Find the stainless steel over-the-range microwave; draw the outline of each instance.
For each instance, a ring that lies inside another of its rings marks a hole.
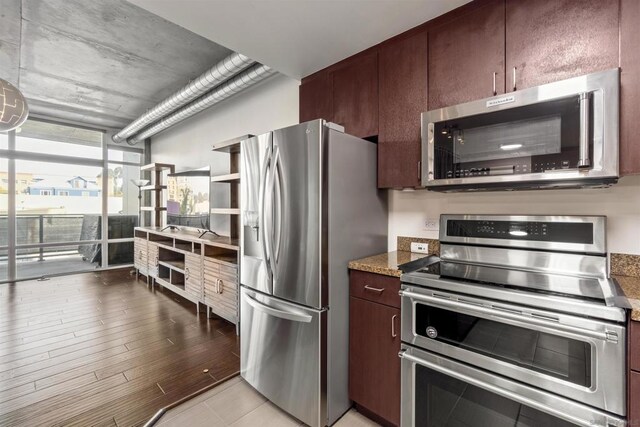
[[[619,158],[619,69],[612,69],[463,104],[422,113],[422,154],[421,175],[422,186],[435,191],[460,191],[514,189],[592,187],[608,186],[617,182]]]

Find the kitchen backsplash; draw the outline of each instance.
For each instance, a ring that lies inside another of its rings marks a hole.
[[[636,277],[640,277],[640,255],[634,255],[615,253],[611,253],[610,265],[611,275],[631,276]]]
[[[424,243],[428,244],[428,253],[439,256],[440,252],[440,244],[439,240],[426,238],[413,237],[397,236],[397,251],[411,251],[411,242]]]

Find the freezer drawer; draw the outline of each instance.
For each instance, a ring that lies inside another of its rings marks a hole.
[[[326,411],[322,407],[321,375],[322,371],[321,342],[322,326],[325,321],[326,311],[317,311],[278,300],[266,295],[241,287],[241,376],[268,399],[295,417],[312,427],[324,426],[326,422]]]

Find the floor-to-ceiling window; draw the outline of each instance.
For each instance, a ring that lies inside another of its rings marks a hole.
[[[0,281],[15,280],[91,270],[112,266],[131,264],[133,259],[133,227],[137,225],[137,190],[129,181],[140,176],[141,149],[108,145],[103,131],[34,120],[29,120],[17,130],[0,135]]]

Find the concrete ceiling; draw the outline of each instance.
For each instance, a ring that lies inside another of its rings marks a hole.
[[[471,0],[234,0],[129,0],[134,3],[154,13],[271,67],[291,77],[299,79],[466,3]]]
[[[120,128],[229,54],[228,49],[190,31],[123,0],[0,0],[0,77],[18,86],[27,98],[32,113],[76,121],[101,127]]]

